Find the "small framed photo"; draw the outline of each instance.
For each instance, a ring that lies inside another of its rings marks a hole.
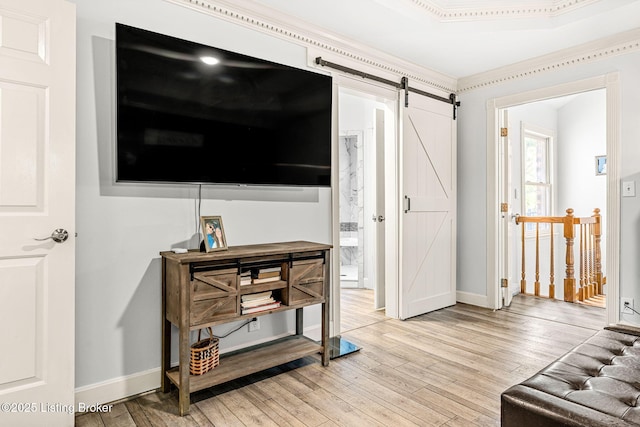
[[[201,225],[203,236],[205,251],[210,252],[228,249],[225,235],[221,216],[201,216]]]
[[[595,163],[596,175],[606,175],[606,158],[605,154],[600,156],[596,156],[595,159]]]

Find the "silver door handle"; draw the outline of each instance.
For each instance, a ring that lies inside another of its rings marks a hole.
[[[380,215],[379,215],[377,219],[379,223],[380,222],[383,222],[385,220],[384,216]]]
[[[67,230],[58,228],[60,229],[55,229],[49,237],[43,238],[34,238],[34,240],[39,241],[45,241],[50,239],[57,243],[62,243],[68,239],[68,234]]]

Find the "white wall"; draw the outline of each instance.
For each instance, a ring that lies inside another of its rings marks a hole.
[[[116,22],[122,23],[243,53],[302,68],[306,68],[306,51],[303,47],[159,0],[76,0],[77,8],[77,196],[76,343],[76,386],[81,388],[158,368],[160,364],[161,288],[159,252],[174,247],[196,248],[201,237],[195,235],[197,224],[197,186],[150,186],[113,184],[114,106],[113,46]],[[202,215],[222,215],[229,245],[295,240],[306,240],[331,243],[331,194],[329,189],[263,189],[208,186],[203,190]],[[248,333],[246,327],[220,342],[222,351],[295,329],[293,313],[282,313],[261,318],[261,331]],[[306,327],[318,327],[321,312],[316,306],[305,311]],[[214,327],[214,333],[222,335],[234,325]],[[178,360],[174,345],[173,359]]]
[[[487,207],[486,132],[487,102],[492,99],[536,89],[544,88],[619,71],[621,85],[620,125],[621,141],[621,180],[633,180],[637,182],[640,178],[640,130],[637,119],[640,115],[640,106],[637,102],[640,97],[640,53],[631,53],[624,55],[610,57],[602,61],[561,67],[520,79],[508,80],[501,84],[491,85],[475,90],[461,93],[459,97],[462,105],[459,111],[458,130],[458,189],[459,218],[458,269],[458,289],[486,297],[488,286],[495,286],[486,282],[487,264],[486,249],[487,245],[486,218]],[[640,278],[640,265],[637,260],[640,249],[640,200],[636,198],[621,198],[620,295],[640,299],[640,289],[637,285]],[[624,317],[628,321],[640,323],[640,315]]]
[[[606,154],[606,91],[600,90],[582,93],[558,110],[559,129],[558,134],[558,152],[557,161],[559,210],[572,207],[578,216],[590,216],[595,208],[599,208],[605,222],[607,217],[606,202],[607,191],[606,184],[606,175],[595,175],[595,156]],[[558,211],[559,216],[565,213]]]

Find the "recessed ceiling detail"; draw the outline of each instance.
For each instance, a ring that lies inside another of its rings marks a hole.
[[[413,3],[428,13],[434,18],[442,22],[449,22],[494,19],[533,18],[552,18],[561,14],[567,13],[592,4],[601,0],[558,0],[536,1],[521,1],[517,2],[511,1],[475,2],[460,0],[406,0]]]
[[[372,71],[380,70],[390,76],[404,76],[433,88],[460,93],[492,85],[533,76],[611,57],[640,51],[640,28],[637,21],[640,11],[640,0],[542,0],[532,1],[495,0],[482,2],[475,0],[333,0],[297,0],[293,3],[289,0],[164,0],[307,46],[311,61],[317,55],[331,61],[346,60],[343,65],[356,68],[359,63]],[[443,21],[462,10],[472,14],[495,13],[504,9],[506,19],[493,20],[489,18],[458,19],[458,24]],[[353,16],[363,10],[368,12],[360,19],[354,20]],[[441,18],[433,18],[437,12]]]
[[[172,3],[255,29],[269,34],[296,41],[305,45],[332,53],[353,61],[395,74],[400,77],[405,76],[411,81],[420,82],[430,87],[440,89],[446,93],[455,93],[455,79],[435,72],[429,72],[427,68],[411,69],[398,64],[397,58],[387,57],[382,51],[375,55],[373,49],[363,50],[345,40],[342,41],[336,38],[328,38],[316,31],[310,30],[308,25],[304,30],[290,23],[280,24],[278,20],[254,13],[246,13],[236,6],[235,8],[226,6],[220,0],[164,0]]]
[[[566,67],[598,61],[608,58],[640,51],[640,30],[632,31],[617,36],[546,55],[538,58],[534,58],[499,69],[486,72],[473,76],[463,78],[458,80],[458,93],[461,93],[514,80],[530,77],[552,71],[556,71]]]

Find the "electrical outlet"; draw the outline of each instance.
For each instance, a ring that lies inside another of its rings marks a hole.
[[[624,314],[634,314],[633,310],[634,306],[634,302],[633,298],[621,298],[621,313]]]
[[[253,332],[259,330],[260,328],[260,318],[256,318],[248,324],[248,330],[249,332]]]
[[[635,197],[635,181],[626,181],[622,183],[623,188],[622,189],[622,197]]]

